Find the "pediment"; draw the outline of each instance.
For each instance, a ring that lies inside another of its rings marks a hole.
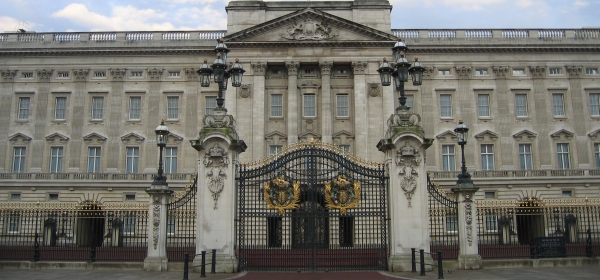
[[[144,137],[132,132],[133,133],[129,133],[121,137],[121,140],[127,142],[139,143],[145,140],[145,138]]]
[[[83,137],[83,140],[86,142],[94,142],[101,143],[107,140],[107,138],[97,133],[91,133]]]
[[[8,137],[9,141],[15,143],[27,143],[31,141],[32,139],[32,138],[24,134],[20,133],[16,133]]]
[[[265,135],[265,139],[283,138],[287,139],[287,136],[283,133],[278,131],[274,131],[274,132],[269,133]]]
[[[168,136],[167,143],[178,143],[182,141],[183,141],[184,138],[172,132],[170,132]]]
[[[455,142],[456,140],[456,133],[452,131],[448,130],[446,131],[441,133],[435,136],[440,142]]]
[[[350,138],[354,138],[354,134],[351,133],[345,130],[340,130],[342,131],[337,132],[332,135],[332,138],[342,138],[344,137],[350,139]]]
[[[314,141],[321,140],[321,135],[313,132],[306,132],[298,136],[300,141],[305,142],[309,142]]]
[[[513,139],[514,138],[521,141],[527,141],[529,140],[537,137],[537,134],[526,129],[525,129],[513,135]]]
[[[57,142],[55,141],[61,142],[65,142],[69,140],[69,138],[59,133],[55,132],[45,137],[45,139],[49,142]]]
[[[570,140],[573,138],[574,134],[574,133],[564,129],[562,129],[550,135],[554,140]]]
[[[359,24],[334,15],[311,8],[306,8],[254,26],[228,35],[224,37],[225,41],[229,43],[243,42],[244,44],[261,43],[287,44],[324,43],[336,43],[336,44],[353,42],[374,43],[389,42],[398,40],[395,36],[390,33],[383,32],[364,25]]]
[[[600,139],[600,129],[598,129],[588,134],[589,137],[595,140],[596,140]]]
[[[499,135],[489,130],[486,130],[474,136],[477,140],[482,141],[497,140],[499,137]]]

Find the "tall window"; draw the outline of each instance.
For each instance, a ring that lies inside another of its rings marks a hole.
[[[170,214],[167,218],[167,234],[171,235],[175,234],[175,216],[171,215]]]
[[[18,117],[19,120],[23,120],[28,119],[29,115],[30,101],[30,97],[19,97]]]
[[[552,95],[553,99],[553,112],[554,116],[563,116],[565,115],[564,108],[563,94],[554,94]]]
[[[485,218],[485,225],[486,231],[497,231],[497,216],[495,215],[486,215]]]
[[[313,94],[305,94],[303,97],[303,116],[306,117],[315,117],[316,115],[316,96]]]
[[[126,164],[127,173],[138,173],[139,153],[139,147],[127,147]]]
[[[527,108],[527,95],[525,94],[516,94],[515,96],[516,112],[516,116],[519,117],[525,117],[528,115]]]
[[[521,170],[532,170],[532,159],[531,148],[531,144],[519,144],[519,152],[520,166]]]
[[[339,241],[340,247],[353,247],[354,243],[354,225],[355,221],[353,216],[340,216],[339,219]]]
[[[134,217],[124,217],[123,224],[123,234],[128,235],[134,235],[135,233],[136,218]]]
[[[67,98],[65,97],[56,97],[55,102],[55,119],[58,120],[64,120],[66,115],[66,104]]]
[[[559,169],[570,169],[569,144],[565,143],[558,143],[557,146],[558,166]]]
[[[88,159],[87,172],[90,173],[96,173],[100,172],[100,164],[101,148],[99,147],[89,147],[88,150]]]
[[[487,94],[479,94],[478,97],[478,116],[481,117],[489,117],[490,115],[489,99],[489,95]]]
[[[209,96],[204,100],[206,101],[205,114],[208,115],[213,115],[214,111],[214,110],[217,106],[217,103],[216,98],[218,98],[213,96]]]
[[[167,119],[178,119],[179,117],[179,97],[175,96],[169,96],[171,97],[167,97]]]
[[[591,115],[596,116],[600,115],[600,94],[598,93],[591,93],[590,96],[590,109]]]
[[[346,94],[340,94],[336,96],[337,113],[337,117],[348,117],[349,115],[349,104],[348,95]]]
[[[178,149],[175,147],[166,147],[165,152],[165,173],[177,173],[177,157]]]
[[[455,146],[453,145],[442,145],[442,150],[443,170],[446,171],[455,171]]]
[[[340,148],[345,152],[349,153],[350,151],[350,145],[339,145]]]
[[[441,96],[440,94],[440,116],[443,117],[452,117],[452,100],[451,95],[446,94],[442,94]]]
[[[282,147],[284,147],[281,145],[270,145],[269,148],[269,155],[273,155],[278,153],[282,151]]]
[[[129,119],[132,120],[138,120],[140,119],[141,107],[141,97],[137,96],[138,97],[130,97],[129,115]]]
[[[411,108],[410,109],[409,112],[412,113],[414,113],[414,96],[412,95],[405,95],[406,99],[406,106]]]
[[[8,224],[7,233],[13,233],[11,234],[19,233],[20,223],[20,216],[17,214],[11,214],[8,219]]]
[[[101,120],[103,117],[103,104],[104,98],[102,97],[93,97],[92,100],[92,114],[91,118],[95,120]]]
[[[283,105],[282,94],[272,94],[271,97],[271,117],[282,117],[283,115]]]
[[[446,216],[446,231],[449,232],[457,232],[458,228],[458,220],[457,216]]]
[[[594,143],[594,149],[595,157],[596,167],[599,168],[600,168],[600,144],[596,143],[595,145]]]
[[[21,173],[25,171],[25,164],[26,148],[24,147],[16,147],[14,148],[13,159],[13,172],[16,173]]]
[[[494,145],[488,144],[482,144],[481,147],[481,152],[482,170],[494,170],[493,146]]]
[[[50,173],[58,173],[62,171],[63,153],[63,147],[53,147],[51,148],[50,167]]]

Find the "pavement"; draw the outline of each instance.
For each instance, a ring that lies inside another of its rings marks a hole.
[[[19,279],[68,280],[80,279],[89,280],[119,279],[126,280],[148,280],[183,279],[183,271],[155,272],[149,272],[137,270],[71,269],[0,269],[0,279],[5,280]],[[543,280],[566,279],[570,280],[585,279],[600,279],[600,266],[582,266],[578,267],[555,267],[533,268],[505,268],[474,270],[444,270],[444,279],[496,280],[508,279],[513,280]],[[364,279],[373,280],[386,279],[421,280],[438,279],[437,271],[427,272],[425,276],[420,276],[419,273],[403,272],[398,273],[370,271],[368,272],[245,272],[234,274],[207,274],[207,278],[201,278],[199,273],[189,273],[188,280],[204,279],[215,280],[235,279],[240,280],[266,280],[270,279],[283,280],[337,280]]]

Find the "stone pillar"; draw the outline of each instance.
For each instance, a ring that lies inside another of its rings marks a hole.
[[[254,87],[252,99],[253,104],[252,121],[252,142],[250,143],[252,152],[252,160],[260,160],[268,155],[265,151],[265,140],[264,135],[266,134],[265,129],[265,121],[269,111],[265,112],[265,100],[269,100],[269,96],[265,96],[265,73],[267,66],[265,62],[255,62],[251,64],[253,71],[253,85]]]
[[[50,80],[54,70],[49,70],[43,69],[41,70],[37,70],[38,87],[37,98],[31,98],[31,108],[35,107],[35,111],[30,109],[30,119],[34,129],[31,144],[32,155],[37,155],[32,157],[31,156],[29,173],[41,173],[43,168],[44,151],[46,131],[48,124],[48,112],[47,107],[49,106],[50,98]]]
[[[478,235],[477,231],[478,227],[477,223],[476,204],[473,200],[474,193],[479,189],[477,188],[462,188],[458,187],[451,190],[457,195],[458,209],[458,221],[459,245],[458,268],[463,270],[470,269],[480,269],[482,266],[482,259],[478,252]]]
[[[287,127],[288,145],[298,142],[298,125],[300,121],[298,117],[298,113],[302,108],[301,104],[302,100],[298,101],[297,75],[299,66],[299,63],[295,61],[286,61],[285,65],[287,69],[288,75],[287,109]]]
[[[235,167],[238,162],[239,154],[246,150],[246,144],[238,138],[233,117],[222,110],[204,118],[204,126],[197,139],[189,141],[198,152],[198,160],[197,223],[196,254],[216,249],[216,272],[232,273],[237,271],[237,261],[234,250],[235,244],[234,225],[236,193],[235,192]],[[200,257],[194,259],[194,265],[199,265],[201,261]]]
[[[167,231],[167,204],[169,203],[169,199],[173,191],[169,190],[168,185],[151,185],[153,186],[145,191],[150,195],[148,222],[149,221],[147,229],[148,233],[148,251],[147,256],[144,260],[144,270],[149,271],[168,271],[168,260],[166,251]]]
[[[354,122],[354,135],[355,133],[354,149],[355,155],[360,158],[369,158],[367,153],[368,149],[368,128],[367,123],[368,119],[367,104],[366,80],[365,76],[368,62],[360,61],[358,62],[352,62],[352,64],[354,75],[354,111],[355,115]]]
[[[430,240],[429,223],[427,181],[427,175],[425,167],[425,150],[433,143],[433,139],[424,138],[424,129],[420,126],[420,116],[416,114],[411,114],[406,111],[398,111],[388,119],[388,129],[384,138],[378,143],[377,148],[385,154],[386,163],[389,167],[390,234],[390,255],[387,268],[391,271],[411,271],[411,248],[422,249],[429,253]],[[426,263],[432,263],[432,256],[426,255]],[[432,268],[428,266],[428,271]]]
[[[322,96],[321,103],[321,110],[322,122],[321,126],[322,142],[327,143],[333,143],[332,135],[333,119],[334,115],[332,107],[331,83],[331,70],[333,63],[330,61],[325,61],[318,63],[321,70],[321,92]],[[332,105],[335,106],[335,103]]]
[[[11,123],[10,118],[12,113],[10,106],[4,106],[0,107],[0,139],[8,139],[9,135],[9,128]],[[13,88],[14,85],[4,85],[0,87],[0,104],[12,104],[12,99],[14,95]],[[13,83],[16,75],[17,70],[0,70],[0,83]],[[9,151],[7,145],[0,145],[0,157],[5,158],[9,158],[12,156]],[[5,167],[6,161],[2,160],[4,161],[0,161],[0,173],[13,171],[9,162],[7,167],[6,165]]]

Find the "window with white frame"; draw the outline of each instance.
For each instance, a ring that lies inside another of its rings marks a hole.
[[[338,94],[337,96],[336,94],[337,117],[349,117],[349,104],[348,95],[346,94]]]
[[[134,235],[135,233],[136,218],[134,217],[124,217],[123,220],[123,234],[128,235]]]
[[[455,216],[446,216],[446,231],[449,232],[457,232],[458,228],[458,218]]]
[[[69,72],[58,72],[57,75],[58,78],[69,78]]]
[[[175,233],[175,225],[176,223],[175,216],[171,215],[170,214],[167,218],[167,234],[172,235],[176,234]]]
[[[55,116],[54,116],[56,120],[64,120],[66,117],[66,106],[67,98],[65,97],[56,97],[55,100]]]
[[[12,193],[10,196],[10,200],[21,200],[21,194],[19,193]]]
[[[28,119],[29,115],[30,103],[30,97],[19,97],[18,116],[17,118],[20,120],[24,120]]]
[[[475,75],[478,76],[483,76],[488,75],[488,70],[486,69],[476,69],[475,71]]]
[[[48,196],[48,200],[53,201],[58,201],[59,199],[59,193],[49,193]]]
[[[281,145],[270,145],[269,148],[269,155],[274,155],[282,151],[283,146]]]
[[[597,75],[598,73],[598,68],[586,68],[586,74],[591,75]]]
[[[101,151],[101,147],[89,147],[88,150],[87,173],[96,173],[100,172],[100,165]]]
[[[271,111],[271,117],[283,117],[283,95],[281,94],[271,94],[271,107],[270,113]]]
[[[525,75],[525,70],[523,69],[513,69],[512,74],[513,75],[519,76],[521,75]]]
[[[442,145],[442,163],[443,171],[455,171],[455,146],[453,145]]]
[[[519,144],[519,151],[520,169],[523,170],[532,170],[532,159],[531,144]]]
[[[596,166],[598,168],[600,168],[600,145],[599,143],[595,143],[594,146],[594,150]]]
[[[125,194],[125,201],[135,201],[136,199],[136,194],[132,193],[133,194]]]
[[[316,96],[313,94],[304,94],[303,97],[303,116],[306,117],[316,117]]]
[[[19,233],[20,225],[21,219],[20,221],[20,216],[17,214],[10,214],[10,215],[8,218],[8,226],[6,229],[7,233],[10,234],[14,234]]]
[[[406,99],[406,106],[410,108],[409,111],[410,113],[414,113],[414,96],[412,95],[405,95]]]
[[[515,95],[516,115],[518,117],[527,117],[528,115],[527,102],[527,95],[525,94],[517,94]]]
[[[26,147],[14,147],[13,150],[13,167],[12,169],[13,173],[21,173],[25,172],[25,163],[26,151]]]
[[[443,94],[441,95],[440,96],[440,116],[443,117],[452,117],[452,96],[449,94]]]
[[[443,70],[438,70],[438,75],[445,76],[451,75],[450,74],[450,70],[445,69]]]
[[[569,148],[569,144],[567,143],[557,143],[558,168],[561,169],[570,169],[570,161]]]
[[[130,74],[131,77],[143,77],[143,71],[131,71]]]
[[[91,119],[95,120],[99,120],[103,119],[103,104],[104,98],[102,97],[92,97],[92,104],[91,115]]]
[[[496,199],[496,192],[494,191],[487,191],[483,193],[485,194],[484,195],[485,199]]]
[[[593,116],[600,116],[600,94],[598,93],[591,93],[589,94],[590,98],[590,114]]]
[[[133,96],[129,98],[129,119],[132,120],[138,120],[140,119],[141,111],[141,97],[139,96]]]
[[[217,97],[211,96],[207,96],[205,99],[206,102],[205,107],[205,114],[208,115],[212,115],[214,114],[214,110],[217,106]]]
[[[486,231],[497,231],[497,216],[495,215],[486,215],[485,218],[485,227]]]
[[[493,145],[489,144],[482,144],[481,147],[481,158],[482,170],[494,170],[494,160],[493,149]]]
[[[549,74],[552,75],[558,75],[562,74],[562,69],[560,68],[550,68],[549,70]]]
[[[102,78],[106,77],[106,71],[94,71],[94,77],[98,78]]]
[[[138,173],[139,155],[139,147],[127,147],[126,150],[126,169],[127,173]]]
[[[478,97],[478,116],[481,117],[490,117],[490,103],[489,94],[479,94]]]
[[[167,99],[167,119],[178,119],[179,117],[179,97],[177,96],[168,96]]]
[[[21,75],[22,73],[22,78],[27,79],[32,79],[34,77],[33,74],[34,76],[33,72],[22,72]]]
[[[556,94],[552,94],[553,102],[553,115],[556,116],[565,116],[563,94],[559,93],[554,93]]]
[[[339,145],[340,149],[342,149],[344,152],[349,153],[350,151],[350,145]]]
[[[63,147],[51,147],[50,166],[50,173],[57,173],[62,172],[63,156]]]
[[[570,198],[574,195],[573,194],[572,190],[562,190],[561,192],[561,196],[565,198]]]
[[[177,173],[177,166],[178,148],[176,147],[166,147],[165,150],[165,173]]]
[[[169,77],[180,77],[181,75],[180,71],[169,71],[168,74]]]

